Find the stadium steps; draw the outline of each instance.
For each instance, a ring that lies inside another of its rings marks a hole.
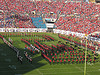
[[[31,17],[32,22],[34,25],[35,26],[38,28],[46,28],[46,26],[43,22],[42,17],[37,17],[35,18]]]

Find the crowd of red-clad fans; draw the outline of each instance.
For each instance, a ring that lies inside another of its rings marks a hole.
[[[0,28],[6,27],[7,28],[13,28],[17,27],[22,28],[34,28],[35,26],[31,23],[31,19],[29,18],[31,15],[31,11],[35,10],[35,4],[30,0],[0,0],[0,10],[4,10],[3,11],[0,16],[0,22],[1,20],[0,24]],[[5,20],[6,22],[4,26],[4,14],[5,16]],[[12,18],[13,14],[17,15],[14,17],[13,16]],[[23,19],[24,17],[24,21]]]
[[[97,33],[94,34],[93,36],[92,34],[89,36],[100,38],[100,33],[95,34]]]
[[[96,31],[100,31],[100,5],[96,4],[97,3],[85,2],[66,2],[65,4],[65,0],[60,1],[56,0],[47,1],[43,0],[39,1],[34,1],[34,2],[31,0],[0,0],[0,10],[2,10],[5,12],[1,14],[3,15],[0,15],[0,27],[3,28],[4,26],[3,18],[4,18],[3,14],[5,13],[6,14],[5,18],[6,16],[6,22],[5,26],[8,28],[14,27],[25,28],[32,28],[36,27],[32,24],[30,17],[33,17],[32,13],[31,12],[35,10],[37,12],[35,13],[45,14],[45,18],[54,18],[58,19],[55,24],[57,27],[57,29],[61,29],[64,30],[77,32],[90,34],[91,33]],[[9,18],[13,15],[11,14],[15,14],[17,15],[17,19],[16,16],[14,20],[14,18],[15,17]],[[55,15],[47,15],[51,12],[55,13],[53,14]],[[23,18],[28,19],[26,22],[26,20],[24,21],[20,19]],[[35,17],[37,16],[33,16]]]

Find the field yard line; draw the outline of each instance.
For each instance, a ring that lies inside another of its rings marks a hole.
[[[75,67],[76,68],[83,72],[84,74],[84,70],[81,69],[81,68],[74,65]],[[88,72],[87,75],[90,75]]]
[[[40,75],[43,75],[43,73],[38,70],[40,69],[36,69],[37,71],[37,73],[38,71]],[[31,64],[29,65],[33,66],[35,69],[35,66]],[[27,60],[27,62],[28,62],[28,61]]]
[[[80,73],[80,71],[76,71],[78,72],[60,72],[59,74],[62,73],[60,74],[64,73],[62,74],[71,73]],[[56,73],[50,72],[52,73],[43,73],[46,74],[58,74],[56,71]]]
[[[36,70],[42,75],[43,75],[43,73],[39,71],[41,70],[37,69]]]
[[[71,68],[48,68],[46,69],[38,69],[41,70],[45,70],[56,69],[73,69]],[[92,66],[91,66],[91,68],[96,68]],[[79,68],[83,68],[85,67],[81,67]],[[97,67],[99,67],[98,65]]]
[[[62,73],[76,73],[81,71],[77,71],[75,72],[59,72]],[[99,71],[100,72],[99,70],[95,70],[97,71],[86,71],[89,72],[98,72]],[[11,71],[0,71],[1,72],[13,72]],[[14,70],[17,71],[27,71],[25,70]],[[51,74],[51,73],[43,73],[46,74]],[[53,74],[55,73],[52,73],[52,75]]]
[[[76,68],[83,72],[84,72],[81,68],[74,65],[75,67]]]
[[[60,73],[58,74],[63,73],[81,73],[81,71],[77,71],[75,72],[64,72],[52,73],[53,72],[49,73],[43,73],[46,74],[56,74]],[[89,72],[99,72],[97,71],[86,71]]]
[[[71,68],[48,68],[46,69],[38,69],[41,70],[45,70],[56,69],[73,69]]]
[[[37,69],[36,69],[39,73],[39,74],[43,75],[43,73],[39,71],[41,70]],[[34,65],[30,64],[30,65],[34,67]]]

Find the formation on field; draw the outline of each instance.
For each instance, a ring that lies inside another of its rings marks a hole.
[[[14,38],[12,37],[17,38],[17,37],[19,38],[20,36],[20,41],[25,44],[25,48],[24,48],[26,51],[24,52],[23,52],[25,56],[29,61],[30,62],[32,63],[32,57],[29,57],[31,56],[27,54],[27,51],[29,51],[30,51],[30,53],[34,55],[34,54],[38,54],[40,53],[41,55],[48,63],[53,64],[60,64],[58,63],[63,64],[61,63],[66,64],[81,64],[82,62],[82,65],[85,61],[85,50],[86,50],[85,48],[86,44],[82,43],[80,43],[71,39],[66,37],[66,36],[59,34],[57,34],[58,38],[63,40],[65,42],[63,42],[59,40],[57,40],[50,36],[45,34],[41,34],[25,33],[5,33],[7,34],[3,34],[2,33],[1,38],[3,38],[3,41],[6,42],[4,39],[5,38],[9,39],[8,38],[10,39],[8,41],[11,43],[6,43],[7,45],[16,51],[17,55],[17,57],[21,62],[22,64],[22,58],[24,57],[21,57],[20,52],[18,49],[13,46],[13,41],[15,40],[11,40]],[[98,55],[95,51],[95,48],[92,46],[88,45],[87,47],[88,47],[86,59],[86,62],[94,63],[98,62]],[[48,46],[47,44],[51,44]],[[46,44],[45,43],[45,42],[48,43]],[[57,43],[54,43],[55,42]]]

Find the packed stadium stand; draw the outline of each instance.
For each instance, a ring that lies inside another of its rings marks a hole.
[[[96,31],[100,31],[100,5],[95,3],[90,2],[86,2],[83,0],[77,0],[73,1],[67,0],[52,0],[48,1],[42,0],[38,1],[34,0],[35,1],[31,0],[0,0],[0,10],[3,11],[0,16],[0,28],[31,28],[46,28],[46,26],[43,22],[43,19],[41,17],[42,14],[45,15],[45,18],[57,18],[57,22],[56,20],[55,24],[57,27],[57,29],[61,29],[63,30],[77,32],[81,33],[85,33],[89,34],[94,32]],[[47,15],[45,14],[50,14],[48,13],[52,12],[56,15]],[[36,14],[35,15],[30,12],[35,11]],[[40,13],[39,17],[37,17],[37,13]],[[5,25],[4,22],[4,17],[5,19]],[[13,17],[10,16],[14,15],[13,16]],[[34,22],[33,20],[34,18]]]
[[[31,17],[33,24],[38,28],[46,28],[46,26],[43,22],[42,17],[37,17],[35,18]]]

